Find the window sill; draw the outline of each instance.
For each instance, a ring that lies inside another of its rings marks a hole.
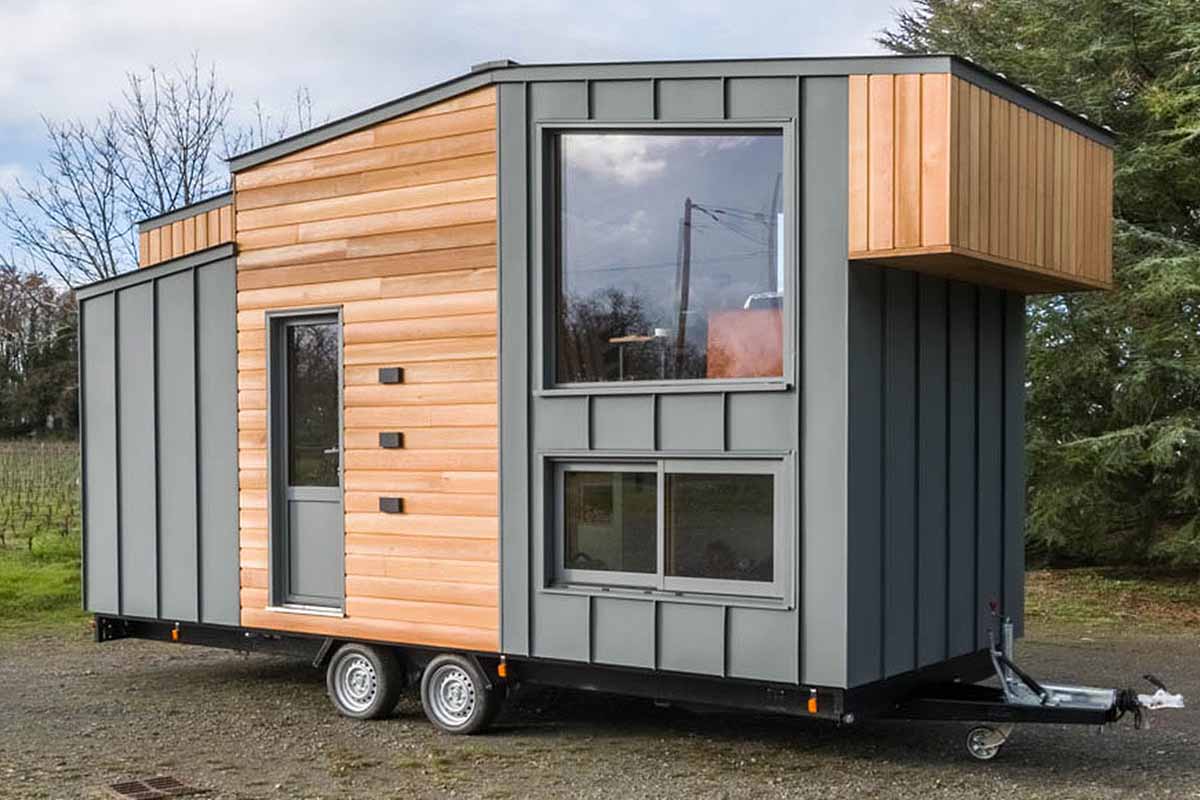
[[[709,394],[788,391],[793,385],[785,379],[764,379],[760,380],[710,380],[688,381],[660,381],[598,382],[594,384],[574,384],[534,390],[534,397],[556,397],[614,395],[657,395],[702,393]]]
[[[340,618],[345,616],[344,610],[340,608],[294,604],[274,606],[268,606],[265,610],[269,612],[303,615],[308,616],[318,616]]]
[[[572,596],[597,596],[628,600],[641,600],[649,602],[671,601],[685,604],[756,608],[783,611],[795,610],[794,604],[780,597],[744,595],[713,594],[631,587],[603,586],[587,584],[555,583],[538,589],[545,594]]]

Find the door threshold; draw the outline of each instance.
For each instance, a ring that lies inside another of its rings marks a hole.
[[[315,616],[321,616],[341,618],[345,616],[343,608],[298,604],[284,604],[286,605],[268,606],[265,610],[269,612],[274,612]]]

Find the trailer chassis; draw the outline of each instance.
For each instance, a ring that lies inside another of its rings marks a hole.
[[[989,633],[989,655],[998,686],[950,682],[923,686],[889,710],[884,716],[902,719],[932,721],[962,721],[986,723],[972,728],[967,734],[966,748],[973,757],[985,761],[996,757],[1018,723],[1086,725],[1102,728],[1132,714],[1137,730],[1149,729],[1149,709],[1183,706],[1182,696],[1172,695],[1162,681],[1149,673],[1143,677],[1157,689],[1155,695],[1139,695],[1133,688],[1111,689],[1074,685],[1041,683],[1017,666],[1013,659],[1013,625],[1010,619],[996,617],[1002,632],[1001,642],[997,644],[994,627]]]
[[[821,718],[846,726],[867,718],[976,722],[965,738],[969,755],[984,761],[994,759],[1019,723],[1109,726],[1131,713],[1139,730],[1149,727],[1149,709],[1183,706],[1182,696],[1170,694],[1165,685],[1151,674],[1144,677],[1159,690],[1153,695],[1140,695],[1132,689],[1112,689],[1038,682],[1013,661],[1013,627],[1010,620],[997,618],[1001,641],[991,631],[988,649],[873,684],[849,689],[773,684],[565,662],[470,653],[458,654],[474,663],[488,686],[502,693],[510,686],[525,683],[644,697],[659,702]],[[97,643],[130,637],[302,658],[323,670],[340,646],[351,642],[319,636],[223,626],[95,615],[95,635]],[[402,654],[408,684],[418,683],[424,667],[439,656],[437,651],[378,642],[360,642]],[[997,685],[978,683],[990,674]]]

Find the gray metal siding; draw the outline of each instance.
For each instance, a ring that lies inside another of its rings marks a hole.
[[[801,304],[802,376],[801,499],[801,582],[802,680],[806,683],[830,686],[845,685],[847,661],[847,500],[848,278],[845,243],[848,239],[848,82],[843,78],[804,79],[801,139],[801,238],[802,289]]]
[[[896,270],[857,264],[851,267],[850,390],[849,685],[859,685],[974,651],[986,645],[991,600],[999,602],[1019,621],[1021,572],[1023,478],[1020,453],[1024,384],[1022,352],[1024,344],[1020,296]]]
[[[81,337],[83,344],[81,407],[83,422],[82,478],[85,486],[83,567],[84,605],[87,610],[103,613],[119,613],[119,575],[117,503],[118,496],[116,459],[117,449],[116,376],[116,324],[114,295],[105,295],[81,304]]]
[[[236,280],[234,260],[230,259],[195,271],[196,310],[197,392],[200,555],[200,618],[205,622],[236,625],[240,620],[240,596],[237,455]]]
[[[88,611],[173,620],[237,624],[239,615],[236,499],[236,381],[234,264],[227,247],[185,262],[168,262],[80,292],[82,369],[83,473],[86,489],[84,570]]]
[[[160,279],[157,284],[156,325],[158,390],[156,398],[159,420],[158,487],[159,521],[164,535],[160,536],[161,617],[198,622],[197,529],[197,510],[195,392],[194,301],[192,273],[184,272]]]
[[[156,462],[154,326],[154,286],[147,283],[123,290],[117,296],[118,457],[121,597],[122,612],[133,616],[154,617],[158,615]]]
[[[799,119],[800,80],[793,76],[745,76],[734,82],[711,76],[705,79],[583,80],[502,84],[500,88],[501,500],[501,648],[508,653],[586,662],[790,682],[800,681],[800,547],[796,538],[789,545],[789,591],[786,601],[775,603],[735,598],[697,601],[669,596],[562,590],[548,587],[546,549],[554,530],[548,518],[547,466],[555,457],[772,457],[785,461],[789,496],[780,499],[798,538],[800,393],[794,384],[763,387],[656,386],[619,391],[542,389],[547,368],[543,355],[544,285],[540,231],[539,125],[543,123],[648,120],[685,125],[693,119]],[[802,144],[810,129],[833,127],[833,134],[814,134],[822,164],[804,172],[812,191],[845,198],[845,78],[816,80],[819,115],[791,140]],[[826,242],[807,249],[822,259],[821,269],[845,268],[845,252]],[[818,217],[819,230],[845,230],[845,201]],[[786,373],[800,375],[800,331],[793,332]],[[799,192],[799,146],[788,162],[797,168],[787,191],[794,202]],[[796,253],[799,225],[787,234],[790,252]],[[840,567],[841,549],[836,544],[824,550]],[[794,320],[801,319],[801,298],[795,298]],[[837,614],[838,598],[821,598]],[[797,287],[797,273],[792,271],[787,284]]]

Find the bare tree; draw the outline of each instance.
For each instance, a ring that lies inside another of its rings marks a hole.
[[[48,158],[30,181],[18,181],[13,192],[0,192],[0,225],[7,229],[23,269],[52,274],[69,286],[114,276],[136,265],[135,221],[173,210],[228,189],[228,175],[221,161],[238,152],[269,143],[297,129],[312,126],[312,100],[306,89],[297,90],[294,109],[275,119],[256,101],[251,125],[237,125],[231,118],[233,93],[219,81],[215,68],[204,69],[195,55],[189,66],[167,74],[151,66],[146,74],[130,73],[120,99],[96,123],[45,121],[49,144]]]
[[[0,216],[16,250],[25,257],[26,265],[37,271],[48,270],[69,285],[81,280],[97,280],[118,274],[133,258],[130,218],[121,200],[117,176],[122,158],[115,117],[111,113],[90,127],[78,122],[56,123],[45,119],[50,149],[47,162],[40,165],[32,182],[17,181],[15,193],[3,192]]]

